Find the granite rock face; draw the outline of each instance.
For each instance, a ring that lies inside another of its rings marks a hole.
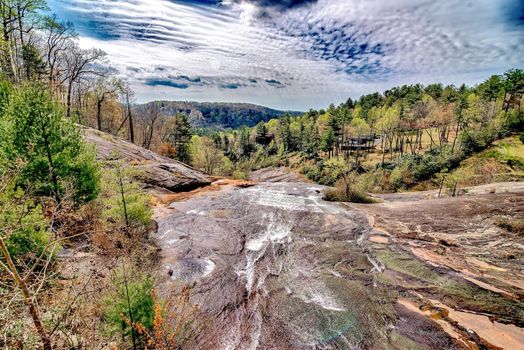
[[[149,187],[164,189],[174,192],[187,191],[210,184],[211,181],[207,175],[183,163],[160,155],[137,145],[130,143],[119,138],[90,128],[84,128],[84,137],[87,142],[96,146],[99,160],[110,160],[118,158],[123,159],[126,163],[135,167],[138,169],[138,180],[142,182]]]

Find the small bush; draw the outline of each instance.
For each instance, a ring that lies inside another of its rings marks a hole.
[[[130,228],[147,227],[151,222],[152,212],[150,206],[150,197],[133,179],[137,175],[135,170],[129,167],[123,167],[119,160],[114,165],[114,169],[104,172],[104,199],[105,209],[104,216],[110,222],[121,224],[128,224]],[[127,223],[125,222],[127,214]]]
[[[154,307],[154,302],[151,293],[153,286],[153,281],[150,277],[137,275],[122,269],[115,274],[113,280],[114,290],[105,296],[102,302],[102,314],[106,332],[111,335],[120,333],[122,339],[131,340],[131,333],[144,344],[145,340],[140,334],[137,330],[132,329],[128,321],[131,317],[134,323],[140,323],[145,329],[153,329]]]
[[[341,202],[367,203],[375,203],[376,201],[372,198],[365,194],[365,192],[360,189],[355,185],[350,185],[346,187],[344,181],[339,180],[334,188],[330,188],[325,190],[324,195],[324,199],[328,201]]]
[[[318,183],[322,185],[330,186],[334,186],[341,175],[342,171],[347,171],[348,167],[344,160],[334,158],[330,158],[332,159],[322,160],[317,162],[313,164],[308,164],[304,165],[302,169],[302,173],[311,180]]]
[[[318,165],[319,164],[305,164],[302,169],[301,173],[307,177],[309,179],[313,181],[318,182],[320,178],[320,169]]]
[[[378,167],[373,170],[363,174],[358,177],[358,184],[364,191],[373,192],[389,191],[391,187],[389,172],[384,169]]]
[[[240,180],[247,180],[249,179],[249,175],[246,171],[239,169],[237,169],[233,171],[232,175],[233,179]]]
[[[59,247],[48,247],[51,236],[48,230],[49,226],[49,221],[44,216],[41,205],[36,204],[20,189],[14,189],[8,186],[0,195],[0,227],[5,235],[5,241],[8,251],[15,263],[26,266],[36,262],[42,257],[45,259],[53,250],[55,254]]]
[[[505,117],[505,119],[503,125],[503,129],[508,132],[510,132],[519,131],[524,129],[524,111],[512,110],[514,111],[509,111]]]
[[[154,290],[152,293],[154,304],[154,313],[153,328],[150,330],[139,322],[135,322],[132,326],[140,334],[145,336],[146,340],[146,349],[164,350],[193,348],[192,344],[198,332],[195,321],[198,308],[190,303],[190,289],[187,287],[183,287],[179,290],[175,289],[169,292],[166,300],[160,299]],[[129,320],[126,321],[131,324]]]
[[[479,152],[487,148],[496,138],[500,136],[497,130],[489,126],[485,128],[478,131],[474,130],[464,130],[461,136],[462,149],[465,155],[468,156],[474,153]]]
[[[495,221],[495,225],[506,230],[510,232],[515,233],[521,236],[524,236],[524,220],[512,219],[507,219],[503,218]]]

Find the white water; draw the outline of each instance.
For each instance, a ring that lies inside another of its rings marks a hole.
[[[257,198],[255,204],[264,206],[268,206],[288,210],[299,210],[303,209],[305,205],[305,201],[304,197],[292,196],[288,195],[285,191],[281,190],[271,190],[260,188],[254,188],[250,191],[256,192]]]
[[[313,291],[312,294],[309,299],[304,300],[304,302],[309,303],[313,303],[320,306],[325,309],[328,310],[340,312],[346,311],[346,309],[342,307],[332,298],[324,294],[321,294],[320,291]]]
[[[315,239],[316,231],[323,236],[332,225],[336,228],[346,225],[348,230],[353,230],[352,216],[347,216],[345,207],[322,200],[322,186],[290,186],[284,183],[262,185],[240,190],[232,189],[225,191],[221,201],[205,200],[201,197],[172,205],[179,220],[171,222],[177,234],[163,237],[169,248],[177,249],[180,260],[170,260],[170,274],[173,279],[179,278],[199,284],[201,279],[206,278],[202,285],[206,292],[217,298],[221,297],[221,277],[225,271],[236,273],[239,295],[243,298],[231,298],[238,303],[232,311],[217,301],[215,313],[227,316],[227,322],[216,328],[216,336],[206,339],[207,344],[214,343],[216,349],[257,349],[267,341],[268,330],[275,331],[265,318],[263,313],[268,312],[266,300],[274,298],[280,302],[288,301],[310,311],[311,317],[319,317],[318,312],[328,319],[339,319],[348,310],[347,301],[340,295],[338,290],[331,290],[322,277],[327,273],[338,278],[343,278],[333,266],[318,265],[315,253],[321,251],[313,246],[325,244],[328,249],[332,243]],[[307,329],[298,322],[290,320],[288,329],[283,331],[296,337],[297,343],[305,346],[309,344],[318,345],[318,335],[313,327]],[[232,212],[219,220],[208,214],[227,207]],[[180,230],[188,232],[182,238]],[[244,242],[244,247],[238,247],[238,242]],[[309,250],[314,254],[309,259]],[[349,244],[356,244],[353,239]]]
[[[263,215],[264,220],[269,221],[265,230],[258,236],[247,241],[245,245],[246,251],[246,264],[244,268],[236,273],[240,276],[245,276],[246,280],[246,289],[250,292],[252,291],[256,275],[256,264],[265,254],[268,247],[280,244],[287,244],[292,241],[291,234],[291,227],[289,223],[284,223],[276,219],[273,213]],[[259,285],[263,282],[266,276],[259,276]],[[268,270],[265,275],[269,274]]]
[[[202,275],[202,277],[205,277],[211,274],[214,270],[216,266],[216,265],[211,259],[207,258],[205,260],[205,266]]]

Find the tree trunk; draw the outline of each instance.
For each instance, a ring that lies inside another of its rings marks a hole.
[[[44,142],[48,164],[49,171],[51,176],[51,181],[53,185],[54,197],[57,202],[60,202],[60,197],[58,191],[59,188],[58,179],[55,171],[54,164],[52,156],[51,148],[49,142],[47,133],[45,129],[45,127],[42,127]]]
[[[386,143],[385,138],[386,134],[385,133],[382,137],[381,143],[382,151],[382,157],[381,164],[382,168],[384,166],[385,152],[385,145]]]
[[[152,141],[153,134],[154,130],[154,121],[151,122],[148,138],[147,149],[150,149]]]
[[[381,167],[385,166],[384,165],[384,159],[385,151],[384,147],[385,147],[384,135],[385,137],[384,133],[381,138],[381,146],[382,152]]]
[[[460,128],[460,123],[457,122],[456,130],[454,131],[456,131],[452,146],[451,153],[453,153],[455,148],[457,137],[458,139],[458,136]]]
[[[72,87],[73,83],[72,81],[68,83],[67,93],[66,104],[66,115],[68,119],[71,115],[71,105],[72,91]]]
[[[11,78],[12,81],[15,81],[15,73],[13,57],[9,32],[9,23],[5,14],[3,14],[4,19],[3,22],[3,35],[4,43],[6,46],[6,51],[8,51],[4,54],[8,57],[5,57],[5,67],[7,70],[7,76]]]
[[[22,291],[24,300],[24,302],[29,309],[29,312],[33,321],[33,323],[37,331],[42,342],[43,348],[45,350],[52,350],[51,342],[48,334],[43,325],[38,309],[33,301],[28,287],[26,283],[19,274],[8,250],[3,239],[0,236],[0,248],[6,261],[9,273],[15,282]]]
[[[440,198],[443,187],[445,180],[445,176],[443,176],[442,180],[439,187],[438,198]]]
[[[120,165],[118,165],[117,172],[117,174],[119,181],[120,192],[123,206],[125,220],[126,226],[126,232],[129,237],[129,222],[127,209],[127,205],[126,201],[125,196],[124,186],[122,177],[123,177],[121,170]]]
[[[394,133],[392,130],[389,140],[389,146],[390,160],[393,161],[393,143]]]
[[[102,131],[102,124],[101,109],[103,101],[103,100],[98,99],[100,100],[97,100],[96,108],[97,128],[100,131]]]
[[[350,186],[346,175],[343,175],[343,179],[345,186],[345,191],[346,201],[350,201]]]
[[[134,132],[133,119],[131,109],[131,107],[129,103],[129,99],[127,97],[127,104],[129,127],[129,134],[131,143],[134,143],[135,141]]]
[[[136,350],[137,348],[135,333],[134,326],[134,322],[132,313],[130,300],[128,286],[127,277],[125,271],[125,263],[123,263],[124,287],[125,286],[126,297],[128,309],[128,313],[131,325],[131,334],[133,346],[133,349]]]

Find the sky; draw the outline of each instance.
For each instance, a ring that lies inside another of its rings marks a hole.
[[[493,74],[500,74],[511,68],[524,68],[524,0],[225,0],[50,0],[49,7],[62,19],[72,21],[79,35],[80,45],[85,48],[97,47],[107,52],[107,61],[117,69],[119,76],[132,85],[139,103],[157,99],[223,102],[248,102],[285,110],[307,110],[311,108],[324,108],[367,93],[380,92],[397,85],[414,83],[477,84]]]

